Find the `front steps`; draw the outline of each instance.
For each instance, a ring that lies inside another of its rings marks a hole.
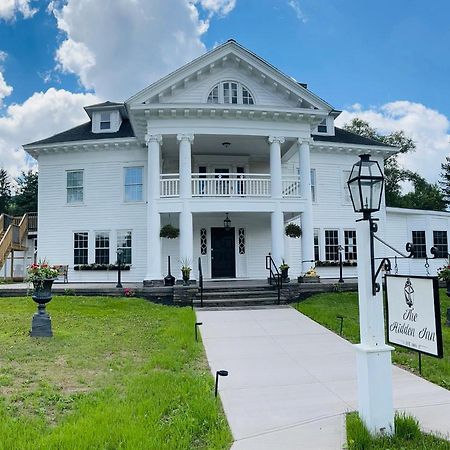
[[[278,296],[276,287],[269,286],[223,287],[205,287],[203,293],[203,307],[232,307],[255,306],[278,305]],[[201,297],[199,291],[192,300],[195,307],[201,307]],[[280,300],[280,304],[286,304],[286,299],[281,292]]]

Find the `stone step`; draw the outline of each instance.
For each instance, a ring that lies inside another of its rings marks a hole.
[[[203,307],[228,307],[247,306],[270,305],[275,305],[279,303],[276,297],[259,297],[257,298],[238,298],[216,299],[203,299]],[[199,298],[196,298],[192,304],[196,307],[200,307],[201,303]],[[282,298],[279,304],[286,304],[286,300]]]
[[[273,297],[271,296],[277,297],[277,290],[273,290],[273,289],[265,291],[257,290],[233,290],[223,291],[218,289],[213,291],[203,291],[203,297],[211,299],[220,298],[245,298],[262,297],[260,296],[269,297]],[[201,296],[198,292],[197,297]]]

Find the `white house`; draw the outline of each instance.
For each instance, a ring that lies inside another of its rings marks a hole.
[[[291,276],[297,276],[316,264],[321,277],[337,277],[337,268],[332,266],[338,258],[340,245],[344,260],[352,264],[357,258],[355,221],[358,217],[353,211],[346,186],[350,169],[360,154],[369,153],[381,164],[397,149],[334,127],[339,112],[307,88],[234,41],[230,40],[144,89],[123,103],[106,102],[85,108],[89,121],[72,129],[23,147],[39,164],[38,256],[56,264],[69,264],[71,281],[105,281],[115,279],[116,273],[105,270],[73,270],[81,265],[115,263],[117,249],[123,250],[125,262],[132,267],[123,277],[129,281],[160,282],[167,273],[167,255],[172,257],[172,272],[178,279],[180,261],[188,261],[193,268],[193,278],[197,278],[197,258],[201,258],[205,278],[266,279],[265,257],[270,252],[276,264],[289,263]],[[406,241],[426,239],[425,249],[428,256],[431,245],[438,244],[441,252],[447,254],[448,214],[386,209],[380,210],[380,234],[402,250]],[[292,221],[301,225],[302,235],[299,240],[285,236],[285,225]],[[167,224],[180,229],[177,239],[160,238],[161,227]],[[422,258],[409,266],[421,273],[425,270]],[[345,267],[345,276],[356,276],[356,267]],[[432,260],[432,270],[444,260]],[[231,221],[229,229],[223,226],[227,216]]]

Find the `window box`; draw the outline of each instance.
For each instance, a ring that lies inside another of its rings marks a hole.
[[[316,261],[315,265],[317,266],[315,267],[339,267],[339,262],[338,260],[336,261]],[[348,267],[356,267],[357,265],[357,261],[348,260],[344,260],[346,261],[343,261],[343,266]]]
[[[118,269],[118,265],[116,264],[98,264],[92,263],[94,264],[85,264],[75,265],[74,268],[75,271],[109,271],[109,270],[113,271],[117,271]],[[132,266],[128,265],[121,265],[121,270],[130,270]]]

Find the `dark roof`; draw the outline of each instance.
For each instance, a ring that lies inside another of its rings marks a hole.
[[[85,108],[96,108],[112,106],[124,106],[124,104],[115,102],[106,101],[106,102],[86,106]]]
[[[54,135],[48,138],[37,141],[25,145],[38,145],[60,143],[77,141],[109,139],[133,137],[135,136],[129,120],[127,119],[123,119],[120,129],[116,132],[106,133],[92,133],[92,123],[88,122],[63,132]]]
[[[335,136],[324,135],[320,135],[314,134],[312,137],[314,141],[320,141],[341,143],[361,145],[379,146],[395,148],[378,140],[364,137],[349,131],[336,127],[335,128]]]

